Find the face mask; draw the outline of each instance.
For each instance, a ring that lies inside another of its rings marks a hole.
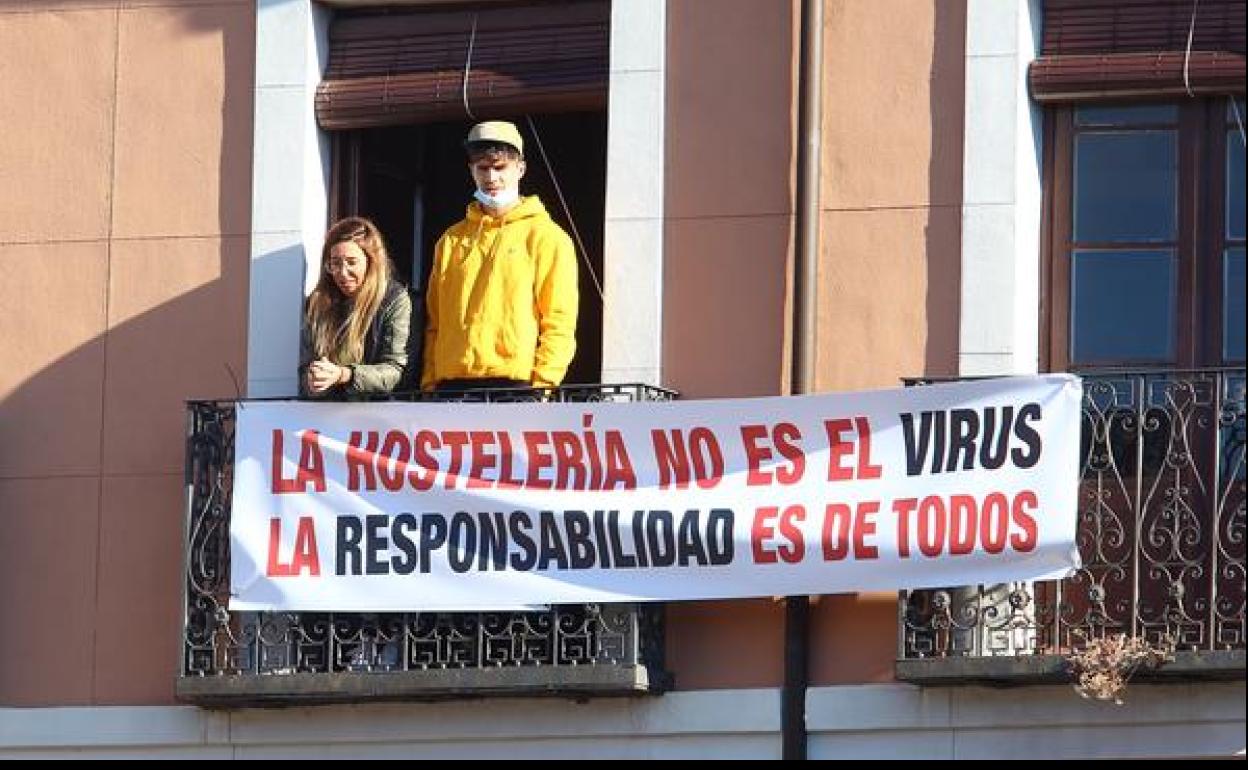
[[[479,189],[474,192],[475,199],[484,207],[494,209],[500,209],[505,208],[515,203],[519,197],[518,191],[514,190],[508,190],[497,196],[490,196]]]

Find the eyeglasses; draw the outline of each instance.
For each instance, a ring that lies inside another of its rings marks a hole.
[[[367,264],[367,260],[361,259],[350,259],[346,260],[335,258],[327,261],[325,265],[325,270],[330,273],[339,272],[349,269],[353,270],[361,267]]]

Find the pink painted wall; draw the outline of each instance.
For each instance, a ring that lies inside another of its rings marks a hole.
[[[945,0],[825,0],[819,288],[816,367],[818,391],[840,391],[897,386],[902,376],[956,372],[958,319],[965,3]],[[798,3],[772,0],[680,0],[668,4],[664,324],[664,383],[690,398],[774,395],[788,390],[794,209]],[[669,605],[669,663],[681,688],[777,685],[782,681],[783,609],[769,600]],[[896,646],[896,602],[893,594],[826,597],[813,608],[812,677],[823,684],[891,680]]]
[[[0,46],[6,62],[0,84],[0,176],[0,301],[7,318],[0,351],[0,617],[7,619],[0,640],[0,706],[172,703],[181,618],[184,398],[230,396],[236,392],[227,366],[245,380],[255,7],[251,0],[0,0]]]
[[[8,312],[0,351],[0,615],[10,624],[0,638],[0,706],[171,703],[179,649],[184,398],[234,396],[230,369],[245,381],[255,8],[250,0],[0,0],[0,50],[6,51],[6,77],[0,80],[0,269],[0,306]],[[956,0],[826,0],[818,377],[822,391],[891,386],[902,376],[955,372],[958,309],[965,4]],[[785,393],[789,367],[797,48],[796,2],[776,0],[673,0],[668,6],[664,327],[664,382],[691,399]],[[681,689],[777,686],[782,672],[782,605],[767,599],[668,605],[668,663]],[[895,604],[889,594],[826,597],[814,607],[813,675],[817,684],[889,680],[895,647]]]

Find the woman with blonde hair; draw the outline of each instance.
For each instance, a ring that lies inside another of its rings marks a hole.
[[[322,251],[322,275],[306,304],[300,353],[300,390],[303,395],[314,398],[349,398],[393,392],[403,382],[407,365],[412,303],[406,289],[391,277],[392,270],[382,236],[372,221],[354,216],[335,223],[327,233]]]

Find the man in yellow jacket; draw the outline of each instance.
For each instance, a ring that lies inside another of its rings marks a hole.
[[[477,188],[465,218],[448,229],[436,244],[427,293],[427,317],[422,388],[442,390],[524,386],[551,387],[561,383],[574,354],[578,304],[577,259],[571,239],[551,218],[537,196],[519,196],[519,183],[524,174],[523,140],[514,123],[490,120],[472,127],[466,142],[469,170]]]

